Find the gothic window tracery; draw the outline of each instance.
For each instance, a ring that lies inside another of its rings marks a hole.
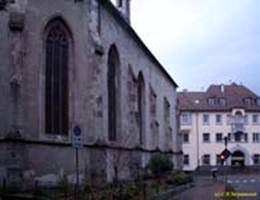
[[[66,27],[62,21],[58,20],[54,20],[50,25],[47,32],[47,36],[45,41],[46,49],[46,58],[45,81],[45,129],[46,133],[53,134],[59,134],[64,135],[68,134],[68,76],[69,54],[69,50],[70,46],[69,41],[68,31]]]

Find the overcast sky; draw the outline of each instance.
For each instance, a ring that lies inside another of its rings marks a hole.
[[[218,84],[223,83],[227,84],[231,81],[242,83],[260,95],[260,0],[131,0],[132,4],[132,25],[141,38],[163,65],[180,87],[179,89],[198,90],[205,89],[212,83]]]

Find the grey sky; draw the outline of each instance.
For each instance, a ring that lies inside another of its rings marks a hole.
[[[241,82],[260,95],[260,1],[258,0],[155,0],[132,0],[132,25],[145,43],[165,67],[179,85],[180,89],[187,88],[190,90],[197,90],[206,89],[210,83],[229,83],[230,80],[240,83]]]

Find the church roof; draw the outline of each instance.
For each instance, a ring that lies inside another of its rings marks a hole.
[[[132,38],[138,44],[140,48],[142,48],[144,52],[151,60],[155,65],[159,67],[162,72],[166,77],[174,86],[174,87],[178,87],[178,85],[177,84],[169,74],[158,60],[151,52],[148,48],[140,38],[135,31],[129,24],[118,10],[111,2],[110,0],[99,0],[102,5],[113,15],[115,19],[128,33]]]
[[[260,97],[253,92],[245,86],[236,84],[237,83],[233,83],[229,85],[210,85],[208,89],[204,92],[187,92],[189,91],[178,92],[178,107],[180,111],[204,111],[202,112],[208,111],[223,112],[230,111],[234,108],[242,108],[248,111],[256,112],[260,112]]]

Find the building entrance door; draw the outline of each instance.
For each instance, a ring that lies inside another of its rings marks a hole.
[[[235,151],[232,155],[231,160],[231,165],[235,167],[243,167],[245,164],[245,156],[243,152],[239,151]]]

